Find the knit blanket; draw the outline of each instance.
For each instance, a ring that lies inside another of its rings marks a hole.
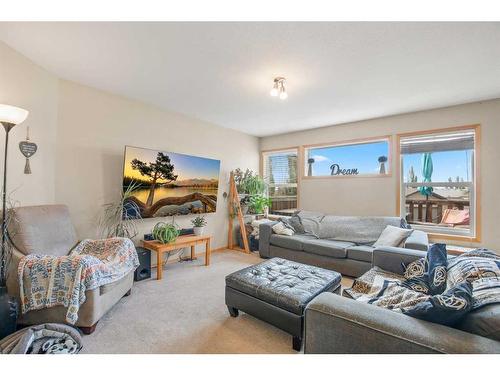
[[[79,306],[85,301],[85,292],[116,281],[137,268],[139,264],[136,250],[131,240],[123,238],[112,238],[103,240],[85,240],[81,242],[66,256],[56,256],[32,254],[22,258],[19,264],[18,272],[22,313],[61,305],[67,307],[66,321],[71,324],[75,324],[78,319]]]
[[[352,287],[344,290],[344,296],[352,298],[358,301],[389,309],[394,311],[401,312],[405,309],[410,308],[422,302],[429,300],[431,296],[426,294],[406,287],[402,285],[405,279],[403,276],[388,272],[383,270],[378,267],[374,267],[355,280]]]

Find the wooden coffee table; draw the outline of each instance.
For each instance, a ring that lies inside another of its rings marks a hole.
[[[163,244],[157,240],[147,241],[143,240],[141,245],[145,248],[157,252],[157,280],[162,280],[163,253],[169,252],[187,247],[191,247],[191,259],[195,258],[195,245],[205,244],[206,249],[205,254],[205,266],[209,266],[210,260],[211,249],[210,247],[211,237],[207,235],[206,236],[187,235],[183,236],[180,236],[173,242],[167,244]]]

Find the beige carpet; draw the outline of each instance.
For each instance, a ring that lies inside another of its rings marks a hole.
[[[249,265],[262,261],[256,254],[248,255],[234,251],[226,250],[212,254],[212,264],[208,267],[203,266],[203,256],[192,262],[173,263],[165,266],[162,281],[151,279],[135,283],[131,296],[123,298],[99,323],[96,330],[92,335],[84,336],[84,346],[83,353],[297,353],[291,349],[291,336],[276,328],[244,313],[237,318],[230,318],[224,302],[225,275]]]

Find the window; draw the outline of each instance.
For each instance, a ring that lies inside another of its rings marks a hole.
[[[297,208],[297,149],[289,149],[291,150],[263,152],[263,169],[262,174],[269,186],[269,195],[272,203],[270,209],[270,214],[291,215]]]
[[[305,178],[309,177],[330,176],[371,176],[389,175],[391,167],[390,156],[390,137],[384,139],[365,141],[359,141],[355,143],[331,145],[332,146],[309,146],[305,148]]]
[[[475,173],[477,168],[475,164],[476,136],[476,128],[451,131],[443,131],[413,136],[400,136],[400,181],[401,185],[400,204],[401,215],[414,227],[432,233],[476,238],[476,184]]]

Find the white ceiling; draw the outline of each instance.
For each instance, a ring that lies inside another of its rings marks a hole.
[[[475,101],[500,97],[500,23],[143,23],[0,23],[0,39],[37,63],[62,78],[146,102],[170,110],[258,136],[262,136]],[[289,98],[285,102],[269,96],[274,76],[286,76]]]

